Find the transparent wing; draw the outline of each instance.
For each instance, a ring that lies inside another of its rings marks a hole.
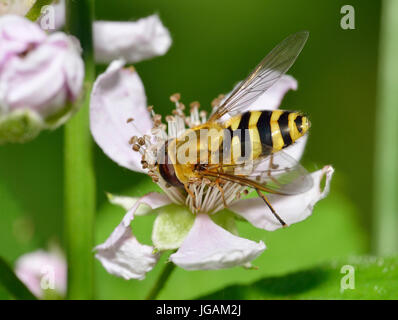
[[[210,165],[202,174],[208,176],[217,177],[252,187],[268,192],[289,195],[299,194],[308,191],[313,185],[313,181],[309,172],[293,158],[282,150],[275,153],[271,153],[254,160],[244,160],[237,164],[228,164]]]
[[[285,74],[295,61],[302,49],[308,37],[308,31],[302,31],[289,36],[279,44],[265,57],[245,80],[239,84],[227,98],[222,102],[220,106],[216,108],[208,121],[214,121],[220,118],[224,115],[228,113],[232,115],[236,113],[241,112],[257,99],[263,93],[268,89]]]

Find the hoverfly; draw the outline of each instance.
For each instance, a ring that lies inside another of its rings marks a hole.
[[[299,32],[288,37],[273,49],[258,65],[243,82],[238,85],[229,96],[224,99],[214,110],[207,122],[189,129],[180,136],[165,143],[163,147],[165,157],[163,162],[158,162],[158,170],[163,179],[172,186],[184,188],[193,197],[189,189],[189,181],[206,179],[213,182],[222,190],[223,182],[229,181],[255,190],[281,224],[287,225],[274,209],[263,192],[285,195],[292,195],[304,192],[311,188],[313,183],[307,171],[294,159],[282,150],[293,144],[307,133],[311,124],[307,117],[300,112],[278,110],[274,111],[243,111],[282,77],[292,65],[301,51],[308,37],[308,32]],[[200,142],[195,140],[193,161],[181,162],[178,155],[182,152],[182,147],[190,136],[198,136],[201,132]],[[212,138],[219,138],[210,146],[206,141]],[[207,132],[203,140],[203,132]],[[203,154],[207,160],[203,162]],[[229,134],[229,140],[225,137]]]

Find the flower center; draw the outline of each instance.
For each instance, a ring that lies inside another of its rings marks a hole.
[[[231,204],[243,194],[247,194],[246,188],[238,184],[232,182],[219,180],[217,183],[206,178],[197,177],[191,178],[185,186],[174,181],[177,177],[173,173],[170,167],[174,167],[172,163],[159,164],[158,160],[161,155],[165,153],[165,148],[168,142],[181,136],[186,130],[200,125],[206,123],[207,119],[207,111],[201,110],[199,102],[195,101],[190,104],[190,111],[187,116],[184,112],[187,107],[180,101],[181,95],[177,93],[171,96],[170,100],[175,104],[175,108],[172,112],[172,114],[165,117],[167,125],[162,122],[162,116],[154,112],[153,106],[148,107],[153,123],[153,127],[151,131],[151,135],[145,135],[141,137],[135,136],[131,137],[129,143],[134,151],[141,153],[141,160],[142,168],[148,170],[148,174],[154,182],[158,184],[171,200],[178,204],[187,206],[194,213],[207,213],[216,212]],[[219,95],[212,103],[213,108],[218,106],[224,97],[223,95]],[[134,124],[134,119],[130,118],[126,122]],[[200,171],[198,166],[193,167]],[[166,168],[168,172],[163,172]]]

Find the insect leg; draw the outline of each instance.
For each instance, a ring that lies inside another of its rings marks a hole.
[[[281,186],[281,185],[278,180],[274,178],[271,174],[271,170],[269,170],[267,174],[267,175],[277,186]],[[278,165],[275,165],[273,162],[273,154],[270,155],[270,159],[269,168],[272,169],[277,169],[278,167]]]
[[[267,205],[277,220],[280,222],[283,227],[287,227],[287,225],[280,217],[276,212],[268,200],[262,192],[258,189],[256,189],[256,190],[258,194],[264,201]]]
[[[218,177],[215,181],[215,185],[218,189],[219,190],[222,197],[223,205],[224,203],[224,208],[228,207],[227,206],[225,198],[224,191],[221,185],[220,184]]]

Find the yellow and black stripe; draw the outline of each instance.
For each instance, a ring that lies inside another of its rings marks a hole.
[[[272,152],[276,152],[291,145],[308,131],[310,125],[307,117],[299,112],[277,110],[273,111],[249,111],[231,118],[224,125],[224,127],[232,139],[230,144],[224,143],[224,152],[230,151],[234,162],[240,157],[240,159],[255,159],[260,156]]]

